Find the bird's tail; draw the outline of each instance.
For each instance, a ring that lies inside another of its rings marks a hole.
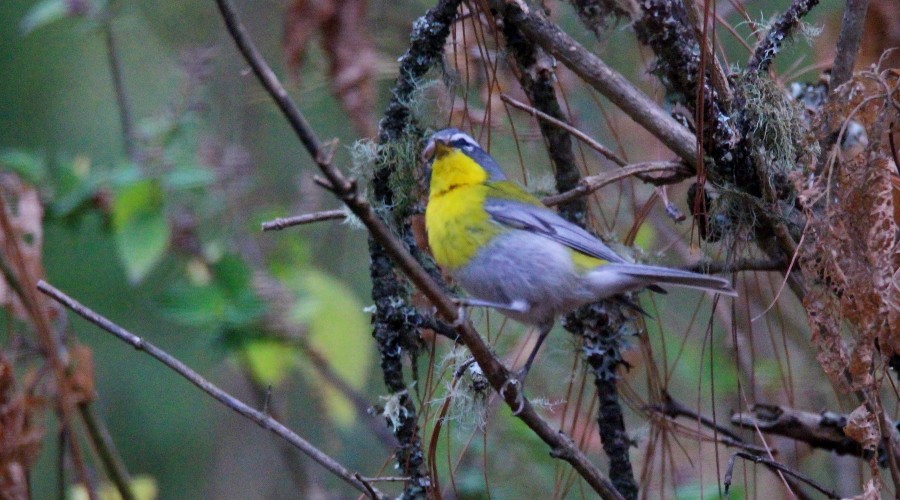
[[[599,267],[591,272],[602,287],[609,291],[609,285],[615,288],[617,284],[621,288],[613,293],[635,290],[656,284],[665,284],[709,291],[725,295],[736,296],[737,294],[727,279],[718,276],[706,275],[678,269],[656,266],[619,263],[611,263]]]

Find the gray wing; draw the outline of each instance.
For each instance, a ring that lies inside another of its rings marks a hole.
[[[614,263],[629,263],[624,258],[617,254],[597,238],[578,226],[564,219],[555,212],[542,206],[537,206],[511,200],[490,199],[485,204],[485,209],[494,221],[512,228],[526,230],[546,237],[590,256]]]

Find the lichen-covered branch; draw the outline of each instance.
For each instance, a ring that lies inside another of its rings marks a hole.
[[[624,418],[617,388],[618,370],[625,365],[622,350],[627,338],[638,334],[637,325],[632,317],[634,313],[627,312],[625,307],[613,298],[584,306],[564,317],[562,326],[582,339],[582,352],[591,371],[599,400],[598,417],[598,429],[604,450],[610,461],[610,478],[622,495],[628,498],[638,498],[638,487],[634,480],[629,451],[633,444],[625,429]]]
[[[732,415],[731,422],[735,426],[757,429],[763,433],[779,435],[809,444],[811,446],[835,452],[836,453],[863,457],[863,448],[860,443],[847,436],[843,429],[847,424],[847,415],[831,412],[813,413],[775,405],[758,404],[753,406],[749,412],[742,412]]]
[[[706,69],[701,67],[701,47],[690,23],[687,9],[681,0],[645,0],[640,3],[642,15],[632,24],[638,40],[652,49],[657,58],[653,71],[666,87],[668,98],[680,102],[693,111],[698,121],[698,133],[704,149],[716,165],[718,170],[710,173],[711,178],[721,177],[745,185],[748,181],[743,174],[750,173],[739,165],[741,159],[735,156],[733,148],[738,139],[738,132],[730,120],[730,111],[722,101],[719,90],[712,84]],[[706,65],[714,64],[707,60]]]
[[[630,442],[625,427],[618,395],[616,371],[623,361],[619,355],[622,339],[614,334],[614,330],[606,328],[609,309],[616,309],[610,313],[616,317],[625,317],[622,306],[612,301],[604,301],[593,307],[586,307],[567,316],[564,323],[569,331],[578,335],[593,354],[587,356],[588,363],[594,368],[595,384],[600,402],[597,420],[603,446],[610,463],[609,472],[612,483],[625,498],[632,499],[637,498],[638,490],[629,455]],[[521,86],[536,110],[559,121],[567,120],[556,96],[553,62],[542,49],[523,35],[515,21],[506,15],[509,11],[503,13],[503,32],[507,48],[515,62]],[[558,192],[568,192],[576,188],[581,180],[573,152],[569,131],[542,120],[539,125],[555,169],[555,184]],[[560,215],[575,224],[586,228],[586,200],[582,197],[571,197],[558,205]],[[599,365],[609,365],[600,370]]]
[[[757,47],[748,63],[747,72],[766,72],[780,49],[784,40],[790,37],[804,16],[819,3],[819,0],[795,0],[791,5],[773,24],[763,40]]]
[[[388,419],[399,442],[396,457],[403,476],[408,477],[403,495],[407,498],[425,497],[430,487],[418,422],[418,414],[403,373],[403,358],[408,355],[414,359],[419,343],[417,312],[409,303],[409,288],[400,280],[392,261],[379,242],[370,237],[369,244],[372,296],[376,309],[372,319],[373,333],[381,358],[381,367],[385,384],[393,399],[388,406]],[[440,59],[446,39],[457,14],[459,0],[448,0],[440,2],[414,23],[408,50],[400,59],[399,75],[392,91],[392,97],[379,127],[379,144],[384,145],[396,142],[413,140],[410,133],[414,125],[408,103],[417,83]],[[390,181],[398,168],[415,168],[409,165],[396,165],[381,147],[371,185],[375,207],[394,207],[395,194]],[[393,218],[402,235],[409,235],[407,213],[393,213]]]

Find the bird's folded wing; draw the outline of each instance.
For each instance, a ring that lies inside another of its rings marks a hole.
[[[628,263],[625,259],[616,253],[597,238],[578,226],[564,219],[553,211],[543,206],[532,205],[514,200],[490,199],[485,204],[485,209],[495,222],[515,229],[526,230],[546,237],[587,255],[614,263]]]

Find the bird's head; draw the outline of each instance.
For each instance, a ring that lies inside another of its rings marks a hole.
[[[436,196],[458,187],[482,183],[489,181],[501,181],[506,179],[499,165],[489,154],[485,152],[473,138],[456,128],[449,128],[438,131],[432,135],[422,153],[422,157],[426,164],[426,174],[430,179],[429,183],[431,196]]]

